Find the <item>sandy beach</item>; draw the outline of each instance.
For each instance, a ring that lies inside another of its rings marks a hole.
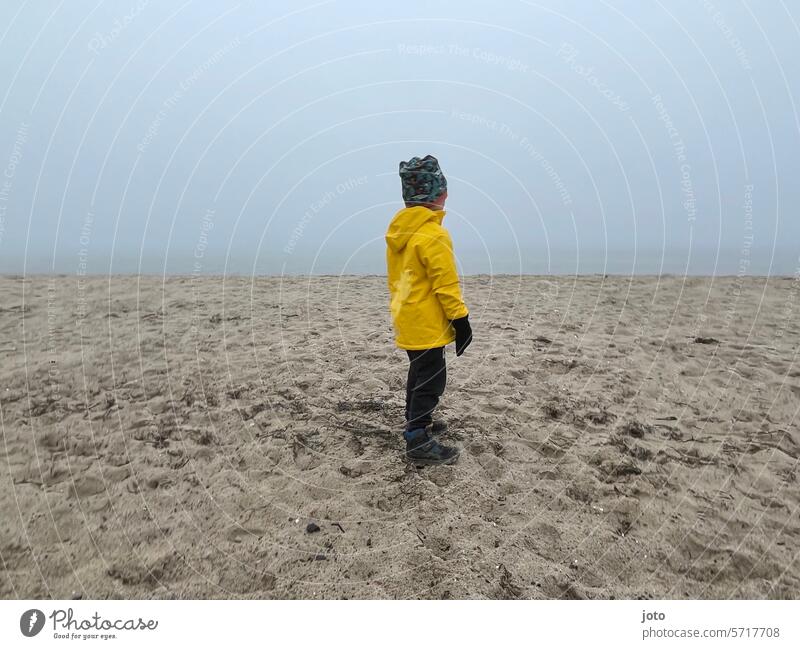
[[[463,448],[458,465],[416,470],[401,459],[406,355],[393,347],[384,277],[0,277],[0,597],[9,598],[797,598],[800,594],[799,396],[800,282],[793,278],[466,277],[463,285],[476,340],[462,358],[448,350],[448,387],[440,409],[450,428],[443,438]]]

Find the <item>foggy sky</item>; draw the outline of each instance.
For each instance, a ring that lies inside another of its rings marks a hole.
[[[686,0],[585,2],[379,2],[261,3],[120,1],[70,2],[6,0],[0,43],[0,267],[1,273],[384,273],[385,229],[400,202],[397,162],[431,153],[439,158],[449,183],[446,224],[463,273],[588,273],[795,274],[800,266],[799,93],[800,8],[796,3]]]

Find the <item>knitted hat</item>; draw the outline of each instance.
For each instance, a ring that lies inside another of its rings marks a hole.
[[[447,190],[447,181],[441,170],[438,160],[429,154],[423,158],[413,157],[407,162],[403,161],[399,162],[399,174],[401,179],[403,198],[406,203],[432,203]]]

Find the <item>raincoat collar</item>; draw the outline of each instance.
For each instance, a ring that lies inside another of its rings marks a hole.
[[[401,251],[407,244],[412,235],[425,224],[431,221],[441,225],[446,210],[432,210],[423,206],[405,207],[397,212],[390,224],[386,236],[387,245],[396,252]]]

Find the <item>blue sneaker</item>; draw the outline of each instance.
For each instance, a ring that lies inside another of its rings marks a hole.
[[[403,433],[406,440],[406,458],[412,463],[418,466],[435,465],[448,465],[456,462],[460,451],[454,447],[442,445],[432,438],[424,427]]]

